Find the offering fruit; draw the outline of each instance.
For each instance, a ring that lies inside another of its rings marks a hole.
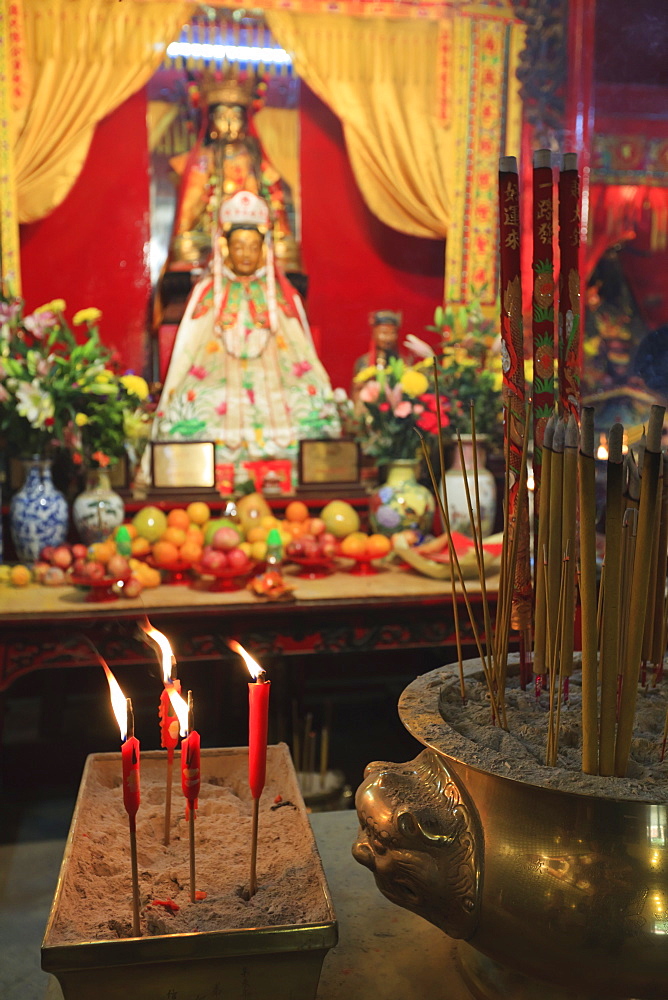
[[[210,541],[211,546],[215,549],[223,551],[228,551],[237,548],[240,538],[238,531],[234,527],[228,526],[224,526],[217,529]]]
[[[333,500],[326,505],[321,512],[321,517],[327,530],[338,538],[343,538],[351,533],[359,530],[360,524],[359,516],[354,507],[345,501]]]
[[[167,522],[167,518],[163,511],[154,506],[147,506],[139,510],[135,515],[131,522],[139,535],[145,538],[150,542],[155,542],[162,536],[168,526]]]
[[[50,559],[51,564],[62,569],[67,569],[73,564],[73,555],[69,546],[61,545],[54,549]]]
[[[16,587],[22,587],[27,585],[31,582],[32,576],[31,571],[26,566],[19,564],[11,568],[9,580],[11,584]]]
[[[204,544],[207,545],[211,544],[212,539],[217,530],[223,527],[230,527],[235,530],[240,534],[240,528],[230,518],[224,517],[209,520],[204,529]]]
[[[290,502],[285,509],[285,516],[288,521],[299,522],[305,522],[309,516],[309,511],[307,505],[302,501],[295,500]]]
[[[340,548],[341,555],[358,560],[369,560],[382,558],[390,552],[392,547],[391,540],[385,536],[378,534],[368,535],[362,532],[353,532],[341,541]]]
[[[41,581],[45,586],[62,586],[66,581],[66,574],[64,570],[57,566],[49,566],[46,570]]]
[[[245,532],[250,527],[258,525],[263,517],[271,516],[271,510],[267,502],[261,493],[254,492],[241,497],[236,504],[239,521]]]
[[[191,523],[201,526],[205,525],[211,516],[210,508],[204,501],[193,501],[186,507],[186,512]]]

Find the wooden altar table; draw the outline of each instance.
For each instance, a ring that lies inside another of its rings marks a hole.
[[[455,649],[455,623],[449,583],[417,575],[414,571],[393,566],[367,576],[340,571],[314,581],[298,576],[295,567],[286,567],[285,574],[295,586],[293,601],[265,602],[244,589],[231,592],[214,593],[195,585],[165,585],[144,591],[140,598],[91,604],[82,590],[69,586],[54,588],[33,586],[23,589],[3,587],[0,596],[0,691],[6,690],[17,679],[37,669],[79,667],[96,662],[84,637],[90,637],[110,665],[146,663],[153,655],[137,637],[137,621],[147,614],[154,626],[169,635],[179,664],[209,661],[228,653],[227,640],[234,637],[257,656],[276,655],[288,657],[343,653],[364,655],[372,651],[444,647],[444,659]],[[461,592],[458,596],[460,630],[468,652],[472,653],[473,635]],[[482,635],[482,598],[477,580],[465,585]],[[496,580],[488,581],[488,595],[493,608],[496,597]]]

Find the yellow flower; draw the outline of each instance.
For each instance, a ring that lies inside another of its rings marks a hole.
[[[355,382],[363,382],[373,378],[377,375],[378,371],[376,366],[367,366],[359,371],[355,376],[354,379]]]
[[[120,381],[127,391],[142,400],[146,399],[149,393],[149,389],[145,380],[140,376],[132,374],[121,376]]]
[[[72,321],[74,325],[79,325],[85,323],[93,323],[100,319],[102,315],[101,311],[97,308],[93,307],[89,307],[78,311],[74,316]]]
[[[85,426],[89,421],[88,415],[82,412],[78,412],[75,416],[74,420],[76,425],[79,427]]]
[[[34,310],[35,313],[39,313],[47,311],[58,313],[63,313],[67,305],[63,299],[55,299],[41,306]]]
[[[104,369],[95,376],[95,381],[99,383],[106,383],[114,381],[115,376],[113,372],[108,369]]]
[[[429,384],[428,380],[423,373],[408,368],[403,374],[400,380],[400,384],[403,390],[408,396],[415,397],[419,396],[427,391]]]

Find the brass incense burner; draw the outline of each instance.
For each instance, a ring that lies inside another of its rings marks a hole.
[[[417,913],[455,938],[459,966],[474,998],[602,1000],[611,997],[662,1000],[668,997],[668,821],[666,803],[616,799],[556,790],[496,775],[449,753],[453,732],[439,713],[439,696],[443,681],[453,668],[442,668],[418,678],[403,691],[398,713],[406,729],[427,747],[415,760],[405,764],[371,763],[355,798],[361,829],[353,849],[354,857],[373,871],[379,889],[388,899]]]

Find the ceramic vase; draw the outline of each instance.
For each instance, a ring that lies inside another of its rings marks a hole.
[[[375,532],[390,536],[399,531],[411,529],[422,535],[428,534],[432,526],[435,508],[435,500],[430,490],[418,482],[415,475],[417,462],[411,458],[392,462],[388,468],[386,481],[371,492],[369,500],[369,517],[371,528]]]
[[[451,529],[469,536],[473,535],[464,481],[464,471],[467,479],[474,516],[476,511],[476,496],[472,438],[468,435],[461,435],[464,464],[463,469],[459,449],[455,446],[453,461],[444,478]],[[478,489],[480,504],[480,513],[482,536],[487,537],[493,533],[496,516],[497,494],[496,481],[491,471],[486,467],[487,447],[487,438],[483,435],[477,435],[476,441],[477,445]]]
[[[123,521],[125,512],[123,498],[111,488],[108,472],[101,469],[94,469],[89,471],[85,490],[76,497],[73,504],[73,520],[78,534],[84,544],[88,545],[105,540]]]
[[[17,558],[22,563],[35,563],[44,546],[57,546],[63,543],[67,536],[69,517],[68,505],[64,495],[53,485],[50,461],[34,458],[25,462],[25,482],[11,500],[10,509],[10,529]]]

